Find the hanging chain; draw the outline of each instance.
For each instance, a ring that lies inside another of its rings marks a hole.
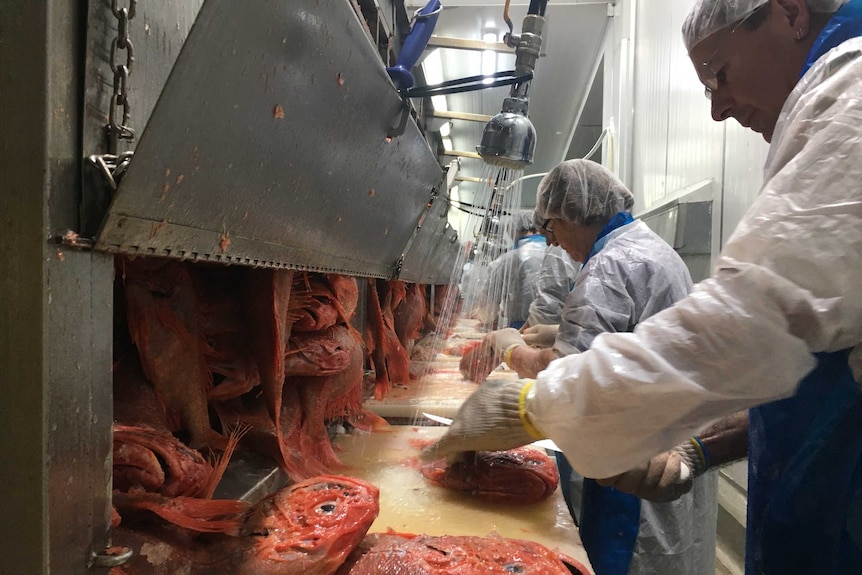
[[[114,75],[113,84],[113,92],[109,108],[109,122],[107,127],[109,140],[109,154],[117,155],[119,140],[132,140],[135,132],[129,127],[130,107],[128,96],[128,79],[131,73],[134,62],[134,48],[129,35],[129,21],[135,17],[137,0],[129,0],[129,7],[119,8],[119,0],[111,0],[111,10],[118,22],[118,34],[112,41],[110,55],[110,66]],[[120,106],[122,110],[122,120],[118,123],[117,116]],[[126,50],[125,60],[119,52]]]

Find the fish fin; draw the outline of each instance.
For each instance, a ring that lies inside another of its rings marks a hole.
[[[216,460],[213,465],[213,471],[209,479],[206,484],[202,489],[201,498],[206,499],[211,499],[226,470],[229,461],[243,436],[251,430],[252,426],[245,424],[238,424],[230,430],[226,446],[222,454]]]

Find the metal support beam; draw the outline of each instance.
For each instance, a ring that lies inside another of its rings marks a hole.
[[[432,35],[429,40],[427,46],[428,49],[439,48],[448,48],[465,50],[482,51],[488,50],[514,54],[514,48],[509,47],[507,44],[500,42],[488,42],[477,40],[449,37],[445,37]]]
[[[445,151],[443,155],[448,156],[462,157],[478,159],[482,159],[480,155],[475,152],[460,151],[452,150],[448,150],[450,151]]]
[[[491,120],[493,116],[487,115],[470,113],[446,111],[442,111],[434,110],[433,117],[449,119],[480,122],[484,124]]]

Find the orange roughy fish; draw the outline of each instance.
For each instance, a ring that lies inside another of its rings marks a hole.
[[[379,491],[375,486],[359,479],[332,475],[315,477],[283,489],[257,503],[244,517],[244,522],[237,536],[221,534],[199,534],[170,525],[157,527],[141,525],[136,528],[121,526],[113,531],[113,544],[131,547],[135,554],[132,560],[111,575],[166,575],[180,573],[193,575],[332,575],[360,543],[379,512]]]
[[[369,535],[351,555],[336,575],[510,575],[514,574],[531,575],[589,575],[589,571],[577,561],[547,548],[536,542],[498,537],[408,535],[389,533]]]
[[[419,470],[429,481],[444,488],[467,493],[486,500],[508,504],[528,504],[537,503],[548,498],[557,488],[559,477],[555,462],[543,452],[528,446],[511,450],[501,451],[471,452],[449,465],[444,458],[426,463],[416,463]],[[422,443],[432,443],[428,442],[413,441],[417,447]]]

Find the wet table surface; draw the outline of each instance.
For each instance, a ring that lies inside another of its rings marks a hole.
[[[369,532],[384,532],[390,529],[400,532],[414,533],[485,536],[498,534],[504,537],[531,540],[568,555],[589,566],[587,556],[559,489],[549,498],[537,504],[522,506],[502,505],[478,500],[472,496],[432,485],[410,464],[419,452],[415,441],[434,440],[446,430],[442,427],[412,426],[391,426],[390,431],[342,436],[337,439],[338,456],[346,466],[341,473],[367,480],[380,488],[380,513]]]

